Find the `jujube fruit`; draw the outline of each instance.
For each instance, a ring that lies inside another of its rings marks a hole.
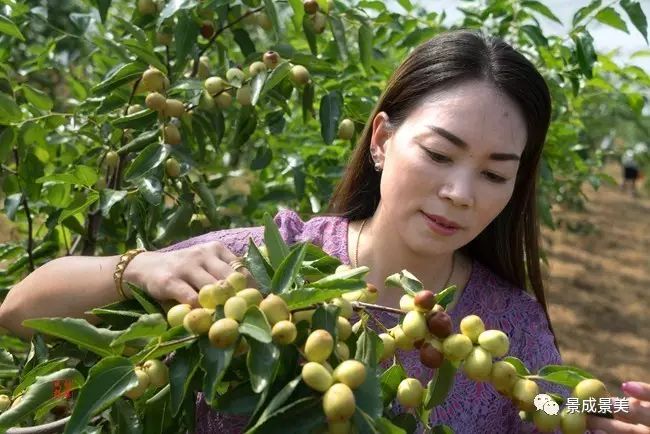
[[[201,34],[204,38],[209,39],[213,36],[214,32],[214,26],[212,22],[206,20],[201,24],[200,31]]]
[[[289,319],[290,313],[285,301],[280,297],[273,294],[268,294],[260,303],[259,307],[265,315],[270,324],[273,325],[281,320],[285,320]]]
[[[356,406],[354,395],[351,389],[343,383],[335,383],[327,390],[323,396],[323,410],[328,421],[331,422],[340,422],[348,420],[355,414]]]
[[[582,434],[586,431],[587,419],[587,414],[580,412],[570,412],[567,406],[561,411],[560,416],[561,420],[560,423],[563,434]]]
[[[465,359],[471,351],[473,347],[471,340],[466,336],[462,334],[453,334],[444,339],[443,344],[443,352],[446,358],[452,361],[459,361]]]
[[[214,347],[223,349],[232,346],[239,336],[239,323],[233,319],[229,318],[222,318],[213,323],[209,330],[208,337],[211,343]]]
[[[542,410],[537,410],[533,412],[533,421],[538,430],[542,432],[554,432],[560,426],[561,420],[561,416],[559,413],[554,415],[546,413]]]
[[[511,363],[504,361],[497,361],[493,363],[490,376],[490,382],[495,388],[498,391],[505,395],[511,395],[514,385],[518,379],[516,368]]]
[[[289,78],[294,85],[299,86],[303,86],[309,83],[310,78],[310,74],[308,69],[302,65],[294,65],[289,72]]]
[[[399,302],[400,310],[407,312],[414,310],[415,310],[414,297],[409,294],[405,294],[400,298]]]
[[[164,128],[164,142],[171,145],[176,145],[181,143],[181,137],[179,129],[175,125],[171,124],[167,124]]]
[[[143,90],[151,92],[157,92],[162,91],[166,88],[165,77],[161,71],[154,67],[150,67],[150,68],[143,72],[141,79],[140,85]]]
[[[139,367],[136,367],[134,371],[138,382],[136,386],[125,393],[125,396],[133,400],[137,399],[143,395],[147,389],[150,383],[150,379],[146,372]]]
[[[402,328],[405,334],[409,337],[414,340],[422,339],[426,337],[427,333],[427,324],[424,316],[421,312],[415,311],[409,311],[405,316],[402,324]]]
[[[243,320],[245,314],[248,307],[247,301],[243,298],[238,296],[233,296],[226,301],[224,305],[224,314],[226,318],[230,318],[240,322]]]
[[[248,306],[254,306],[252,305],[258,306],[264,298],[258,289],[254,288],[244,288],[236,293],[237,296],[241,297],[246,300]]]
[[[337,342],[335,350],[335,352],[339,359],[340,360],[345,361],[343,360],[348,360],[350,357],[350,351],[348,345],[344,342]]]
[[[220,77],[213,76],[215,77],[210,77],[205,80],[204,85],[205,88],[212,97],[221,92],[225,89],[226,85],[225,81]]]
[[[163,112],[166,106],[166,98],[161,94],[157,92],[150,92],[145,99],[145,105],[150,109],[159,112]]]
[[[247,284],[247,280],[245,275],[237,271],[234,271],[227,276],[226,280],[235,291],[240,291],[246,288]]]
[[[137,6],[138,10],[141,15],[152,15],[156,13],[157,12],[157,8],[155,2],[152,0],[138,0]]]
[[[236,98],[239,104],[243,106],[247,106],[252,104],[252,88],[248,85],[244,85],[238,89],[236,93]]]
[[[272,23],[269,17],[264,13],[258,12],[256,15],[256,19],[257,23],[261,28],[265,30],[269,30],[272,29]]]
[[[111,169],[115,168],[119,162],[119,156],[117,152],[113,151],[108,151],[105,158],[107,167]]]
[[[338,132],[338,137],[343,140],[349,140],[353,137],[355,128],[354,129],[354,124],[352,120],[346,118],[341,121],[339,125]]]
[[[478,343],[478,339],[479,335],[485,331],[485,327],[483,322],[479,316],[475,315],[468,315],[461,320],[460,325],[460,332],[470,338],[473,343]]]
[[[492,366],[492,357],[489,352],[479,346],[475,346],[464,360],[463,369],[467,377],[475,381],[487,381],[490,377]]]
[[[297,324],[302,321],[306,321],[311,325],[312,318],[314,314],[315,310],[311,308],[311,310],[298,311],[294,312],[291,313],[291,320],[296,324]]]
[[[167,320],[171,327],[182,325],[184,317],[189,313],[192,309],[191,305],[187,304],[177,304],[169,309],[167,313]]]
[[[176,178],[180,175],[181,171],[181,167],[179,163],[174,157],[167,159],[165,163],[165,171],[167,175],[171,178]]]
[[[334,382],[331,374],[322,364],[315,362],[307,362],[303,367],[301,372],[302,380],[311,388],[320,392],[324,392],[328,390]]]
[[[365,366],[362,362],[355,360],[345,360],[334,369],[333,378],[335,382],[343,383],[352,389],[356,389],[364,383],[366,379],[367,371]]]
[[[409,350],[413,348],[414,340],[405,334],[401,326],[398,325],[391,329],[390,328],[390,333],[394,339],[396,347],[403,350]]]
[[[265,65],[268,69],[274,69],[280,62],[281,58],[279,54],[277,52],[273,51],[268,51],[264,53],[262,60]]]
[[[328,422],[327,427],[327,434],[351,434],[355,431],[352,431],[352,425],[350,419],[345,421],[337,422]]]
[[[414,297],[414,305],[417,310],[421,312],[427,312],[431,310],[435,305],[435,295],[432,291],[426,290],[418,291]]]
[[[382,341],[383,345],[383,349],[380,358],[381,362],[382,361],[394,356],[396,345],[395,340],[392,336],[387,333],[382,333],[378,336]]]
[[[10,408],[11,404],[11,399],[8,395],[4,394],[0,394],[0,412],[3,412]]]
[[[351,325],[347,319],[341,316],[337,316],[337,325],[338,339],[342,341],[346,340],[350,337],[352,333],[352,329]]]
[[[327,20],[326,16],[323,13],[319,12],[315,12],[317,13],[313,14],[309,17],[311,20],[314,32],[317,34],[323,33],[323,30],[324,32],[326,26]]]
[[[584,379],[578,383],[575,387],[572,392],[572,396],[577,397],[580,401],[585,400],[590,398],[594,398],[597,400],[601,398],[605,398],[609,397],[609,395],[606,387],[602,381],[595,379]]]
[[[514,402],[521,410],[528,411],[535,411],[534,398],[540,393],[538,385],[532,380],[520,378],[516,381],[512,390],[512,397]]]
[[[183,324],[186,330],[191,333],[198,335],[206,334],[210,328],[212,324],[212,314],[209,309],[201,308],[195,308],[185,315],[183,320]]]
[[[229,93],[225,92],[223,92],[213,98],[217,107],[223,110],[224,109],[229,108],[232,103],[232,97]]]
[[[166,105],[164,109],[164,114],[167,116],[179,118],[185,113],[185,107],[182,101],[175,99],[166,99]]]
[[[424,388],[418,379],[414,378],[406,378],[399,383],[396,396],[397,400],[403,407],[410,408],[420,407],[424,394]]]
[[[433,346],[430,342],[425,341],[420,347],[419,351],[420,359],[421,363],[431,369],[435,369],[439,368],[442,364],[444,360],[444,356],[442,352],[437,348]]]
[[[243,71],[241,69],[237,68],[232,68],[228,69],[225,76],[226,76],[226,80],[229,82],[241,82],[245,79],[245,75]]]
[[[304,12],[310,15],[314,14],[319,11],[319,6],[317,0],[305,0],[303,3]]]
[[[334,344],[333,338],[327,330],[319,329],[310,333],[305,343],[305,355],[308,361],[322,362],[328,359],[332,352]]]
[[[451,335],[453,328],[452,320],[448,313],[443,311],[436,311],[434,310],[426,315],[428,329],[430,332],[432,334],[438,338],[443,339]]]
[[[479,345],[490,353],[494,357],[503,357],[508,353],[510,345],[507,335],[502,330],[487,330],[479,335],[478,340]]]
[[[143,369],[147,374],[150,380],[151,385],[155,387],[161,387],[166,385],[169,381],[169,371],[167,366],[161,361],[157,359],[152,359],[146,361],[143,365]]]
[[[265,64],[263,62],[259,61],[255,61],[250,64],[249,69],[249,73],[251,77],[253,77],[261,73],[262,72],[266,72],[267,68]]]
[[[294,342],[297,336],[297,330],[295,325],[290,321],[286,320],[282,320],[273,325],[271,332],[272,339],[276,344],[280,344],[285,345],[290,344]]]
[[[353,315],[353,309],[351,304],[349,301],[342,298],[335,298],[330,302],[334,305],[340,307],[339,316],[348,319]]]

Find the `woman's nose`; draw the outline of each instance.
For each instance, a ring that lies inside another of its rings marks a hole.
[[[469,179],[465,179],[465,177],[454,177],[442,186],[439,194],[441,198],[449,200],[453,203],[454,206],[463,207],[472,207],[474,204],[474,195],[472,183]]]

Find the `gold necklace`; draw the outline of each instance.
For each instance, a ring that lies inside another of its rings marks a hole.
[[[355,259],[354,268],[358,268],[358,253],[359,245],[361,234],[367,219],[364,219],[361,225],[356,242],[355,251],[354,255]],[[452,264],[451,269],[447,278],[444,285],[443,284],[442,290],[447,288],[454,271],[455,265],[455,253],[452,256]]]

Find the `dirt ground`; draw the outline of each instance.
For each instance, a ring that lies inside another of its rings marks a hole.
[[[639,380],[650,382],[650,197],[647,192],[641,192],[641,197],[634,199],[629,193],[623,194],[616,186],[603,186],[596,192],[589,188],[585,190],[590,199],[585,214],[558,210],[553,215],[562,219],[562,230],[543,231],[549,255],[549,273],[547,279],[547,298],[551,320],[554,326],[564,363],[582,367],[604,381],[612,394],[623,396],[619,385],[626,380]],[[607,170],[618,182],[621,178],[618,168],[614,165]],[[574,232],[567,229],[569,225],[578,231]]]

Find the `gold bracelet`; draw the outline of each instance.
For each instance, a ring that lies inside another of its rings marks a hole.
[[[118,294],[124,299],[128,298],[125,293],[122,284],[123,275],[126,268],[130,261],[137,255],[147,250],[140,248],[137,249],[132,249],[121,255],[120,260],[116,266],[113,276]]]

